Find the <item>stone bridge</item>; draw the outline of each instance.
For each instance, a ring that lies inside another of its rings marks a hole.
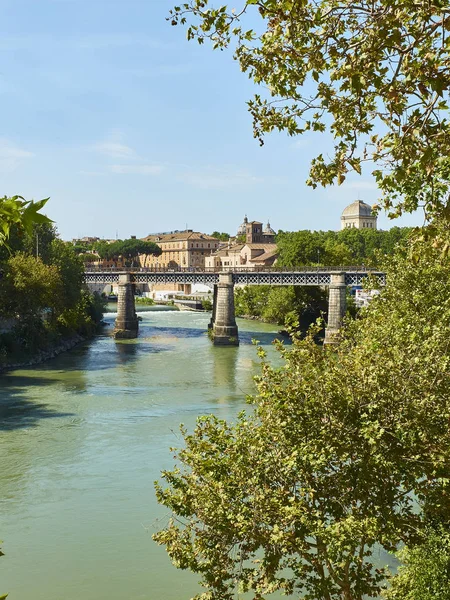
[[[89,287],[110,284],[118,284],[118,310],[114,334],[118,338],[132,338],[137,336],[138,324],[134,303],[134,285],[139,284],[173,284],[177,283],[187,285],[204,284],[213,288],[213,309],[211,321],[209,325],[215,345],[237,345],[239,341],[234,308],[234,285],[315,286],[325,286],[329,288],[329,300],[328,321],[326,329],[325,343],[336,341],[346,309],[346,287],[362,284],[369,274],[375,277],[380,285],[385,285],[385,273],[378,271],[370,271],[364,267],[299,267],[288,270],[272,268],[253,271],[236,268],[218,271],[213,269],[196,270],[184,269],[177,270],[147,269],[87,269],[85,275],[85,280]]]

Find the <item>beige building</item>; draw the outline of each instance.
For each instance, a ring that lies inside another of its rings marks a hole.
[[[356,228],[361,229],[366,228],[377,229],[377,217],[373,215],[371,206],[360,200],[359,199],[346,207],[342,213],[341,220],[341,230],[348,228]]]
[[[190,230],[161,234],[157,234],[148,236],[143,240],[154,242],[162,249],[162,254],[158,256],[149,255],[140,257],[141,267],[149,267],[174,269],[181,268],[203,268],[205,265],[205,259],[218,249],[220,244],[219,240],[208,235]]]
[[[228,246],[220,249],[209,257],[205,258],[205,266],[209,268],[222,269],[244,268],[251,270],[256,270],[261,267],[266,267],[271,266],[275,263],[277,256],[277,248],[275,242],[275,232],[270,226],[269,222],[263,230],[262,223],[257,221],[248,221],[246,216],[244,221],[237,230],[237,237],[241,238],[245,234],[245,243],[234,243],[230,240]]]

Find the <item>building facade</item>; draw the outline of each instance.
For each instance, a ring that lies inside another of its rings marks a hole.
[[[236,268],[254,270],[259,268],[272,266],[275,262],[277,257],[277,248],[275,242],[275,232],[268,222],[264,230],[262,222],[255,221],[250,221],[245,217],[244,222],[239,226],[235,240],[242,239],[245,234],[245,242],[241,242],[230,240],[227,247],[221,248],[205,260],[205,266],[209,268],[222,269],[226,270]]]
[[[365,229],[366,228],[377,229],[377,217],[372,212],[372,207],[359,199],[346,207],[342,213],[341,220],[341,230],[349,228]]]
[[[161,248],[162,252],[161,256],[146,255],[140,256],[140,263],[142,267],[174,269],[181,268],[205,268],[205,259],[218,249],[220,244],[219,240],[208,235],[190,230],[161,234],[156,234],[145,237],[143,241],[150,241],[155,243]]]

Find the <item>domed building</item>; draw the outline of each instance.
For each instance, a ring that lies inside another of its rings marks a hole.
[[[361,229],[366,228],[377,229],[377,217],[372,214],[372,207],[366,203],[360,200],[357,200],[346,207],[342,213],[341,218],[341,230],[348,228],[356,228]]]
[[[276,232],[272,229],[269,221],[268,221],[266,226],[264,230],[263,229],[263,234],[266,236],[275,236],[276,234]]]
[[[244,221],[238,228],[236,236],[239,236],[246,235],[248,220],[247,215],[245,215]]]

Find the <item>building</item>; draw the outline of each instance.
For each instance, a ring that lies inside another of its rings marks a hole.
[[[99,237],[94,237],[86,236],[82,238],[75,238],[71,240],[74,245],[79,244],[92,244],[101,240],[100,239]]]
[[[140,257],[140,262],[142,267],[166,268],[170,269],[185,268],[205,268],[205,259],[218,249],[220,244],[219,240],[208,235],[190,230],[176,231],[169,233],[148,235],[144,240],[156,243],[162,249],[162,254],[159,256],[148,255]]]
[[[377,229],[377,217],[372,212],[372,207],[359,199],[346,207],[342,213],[341,220],[341,230],[348,228],[354,228],[361,229],[366,228]]]
[[[251,270],[257,270],[258,268],[271,266],[275,263],[277,256],[277,248],[275,242],[275,232],[271,227],[269,221],[263,230],[263,223],[256,221],[249,222],[246,215],[243,223],[239,226],[234,244],[232,240],[230,240],[227,247],[221,248],[213,254],[205,259],[205,266],[209,268],[222,269],[244,268]],[[244,235],[245,235],[245,241],[241,241]]]
[[[264,230],[262,227],[262,223],[257,221],[246,222],[246,243],[249,244],[274,244],[275,238],[275,233],[268,222]]]

